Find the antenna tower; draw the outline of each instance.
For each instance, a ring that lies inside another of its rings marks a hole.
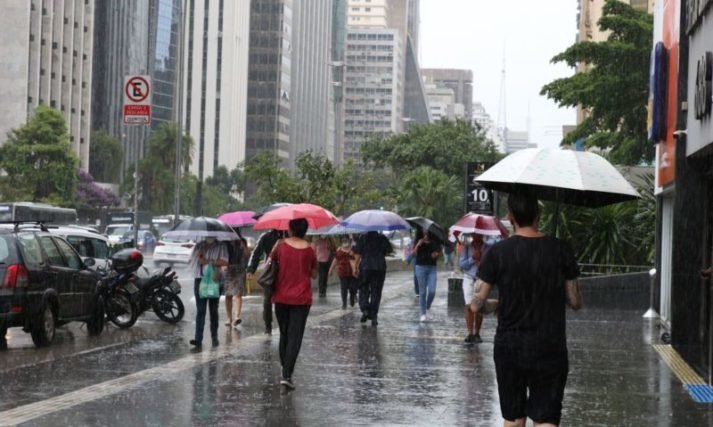
[[[503,63],[501,73],[500,89],[497,122],[497,131],[507,151],[508,132],[507,123],[507,110],[506,87],[506,63],[505,52],[503,58]]]

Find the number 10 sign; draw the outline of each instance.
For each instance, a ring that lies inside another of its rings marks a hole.
[[[493,215],[493,194],[492,190],[487,189],[480,184],[475,180],[478,176],[487,170],[494,163],[488,162],[466,162],[465,187],[465,192],[464,196],[465,202],[465,213],[470,212],[487,215]]]

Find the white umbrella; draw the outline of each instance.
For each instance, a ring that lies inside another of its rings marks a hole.
[[[531,189],[538,199],[589,207],[599,207],[611,204],[635,199],[641,197],[638,193],[613,165],[599,155],[589,152],[544,148],[533,148],[518,151],[507,156],[478,177],[476,181],[491,189],[509,193],[522,188]]]

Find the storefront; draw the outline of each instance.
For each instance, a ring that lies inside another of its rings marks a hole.
[[[713,264],[713,122],[711,112],[713,88],[711,81],[713,73],[713,0],[690,0],[684,3],[681,35],[683,39],[681,54],[679,84],[682,95],[677,129],[686,130],[675,132],[678,136],[675,149],[675,194],[674,199],[671,256],[672,277],[671,290],[671,337],[673,346],[689,364],[705,378],[710,385],[713,379],[713,326],[712,281],[703,279],[699,273],[703,269]]]

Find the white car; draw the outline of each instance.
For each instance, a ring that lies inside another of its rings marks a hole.
[[[93,258],[96,263],[90,269],[100,271],[108,269],[108,260],[111,255],[110,245],[108,239],[103,235],[98,232],[85,227],[73,226],[65,226],[55,227],[49,226],[48,228],[51,233],[57,234],[65,238],[78,252],[82,259]]]
[[[175,264],[188,264],[195,247],[195,242],[191,241],[181,240],[162,239],[157,242],[153,255],[153,261],[155,265],[166,264],[173,266]]]
[[[107,237],[111,247],[122,243],[122,238],[126,232],[133,230],[133,226],[130,224],[108,224],[105,230],[105,234]]]

